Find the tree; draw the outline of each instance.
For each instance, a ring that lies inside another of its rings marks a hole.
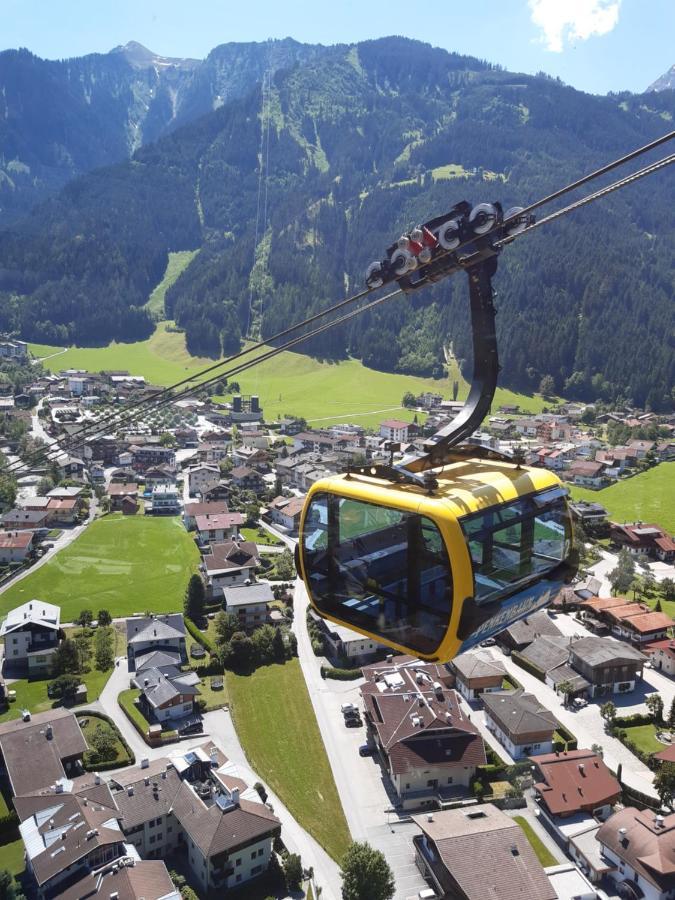
[[[102,725],[97,725],[93,733],[89,738],[89,742],[97,757],[97,761],[106,761],[115,758],[117,751],[117,740],[110,727]]]
[[[555,390],[555,383],[553,377],[550,375],[545,375],[540,379],[539,392],[544,398],[549,399],[553,394]]]
[[[668,723],[671,728],[675,726],[675,696],[671,703],[668,719]]]
[[[254,646],[256,659],[259,664],[266,665],[272,663],[275,657],[274,645],[274,641],[277,630],[273,625],[265,624],[254,631],[251,639]]]
[[[256,654],[256,650],[252,640],[244,632],[236,632],[232,637],[230,644],[230,658],[232,667],[241,671],[249,671],[253,668]]]
[[[275,630],[273,641],[273,658],[278,663],[284,662],[286,657],[286,647],[281,629],[277,627]]]
[[[52,657],[52,671],[55,675],[59,675],[69,673],[77,673],[81,670],[79,666],[80,658],[77,646],[73,639],[65,639],[56,649]]]
[[[82,627],[90,627],[94,617],[92,609],[83,609],[79,614],[78,618],[74,621]]]
[[[603,757],[603,746],[596,743],[592,743],[591,748],[592,752],[596,754],[601,758]]]
[[[558,685],[557,689],[558,693],[563,694],[563,701],[565,706],[567,706],[569,702],[569,695],[574,692],[574,687],[571,681],[563,681]]]
[[[177,442],[175,436],[168,432],[164,432],[161,436],[159,442],[161,446],[166,447],[175,447]]]
[[[112,628],[109,626],[98,628],[95,638],[95,660],[96,668],[100,671],[106,671],[113,666],[114,660],[114,644]]]
[[[260,797],[263,803],[267,802],[268,793],[266,789],[262,783],[258,781],[253,785],[254,789]]]
[[[666,601],[671,601],[675,600],[675,580],[670,578],[665,578],[660,582],[661,589],[663,596]]]
[[[670,762],[664,762],[655,776],[653,784],[662,805],[667,806],[672,806],[673,797],[675,796],[675,764]]]
[[[611,700],[602,704],[600,708],[600,713],[602,717],[607,723],[611,725],[615,718],[617,714],[617,710],[615,704]]]
[[[298,656],[297,647],[297,638],[294,632],[289,631],[288,635],[287,654],[289,659]]]
[[[300,889],[303,876],[303,869],[300,854],[288,853],[283,860],[283,869],[286,885],[288,891],[295,891]]]
[[[49,683],[48,694],[51,698],[60,699],[65,702],[74,699],[76,695],[80,680],[77,676],[70,674],[62,674]]]
[[[78,667],[77,671],[81,673],[87,670],[87,667],[92,654],[90,637],[82,631],[76,633],[73,639],[78,655]]]
[[[112,625],[112,617],[110,613],[107,609],[101,609],[98,613],[97,620],[99,627],[106,627]]]
[[[403,395],[402,402],[402,406],[408,408],[412,408],[416,406],[416,397],[412,392],[408,391]]]
[[[296,573],[293,557],[289,549],[285,549],[277,558],[276,567],[277,576],[283,580],[290,580],[294,578]]]
[[[664,705],[663,700],[659,694],[655,693],[650,695],[646,698],[645,703],[651,715],[656,723],[661,723],[663,719],[663,711]]]
[[[216,645],[219,647],[231,641],[233,635],[239,628],[239,624],[238,617],[232,613],[221,611],[216,616],[214,622],[216,637]]]
[[[343,880],[342,893],[342,900],[390,900],[394,897],[395,885],[393,874],[383,854],[364,842],[353,842],[348,849],[342,861],[341,875]]]
[[[45,476],[40,478],[37,484],[36,488],[36,492],[37,496],[42,497],[46,496],[55,486],[54,482],[50,476]]]
[[[184,614],[194,621],[200,621],[204,614],[205,596],[205,590],[203,580],[199,575],[195,573],[190,578],[186,591],[184,605]]]
[[[614,592],[620,594],[625,594],[632,586],[635,576],[635,562],[627,550],[623,549],[618,553],[617,566],[607,575]]]
[[[658,598],[654,607],[654,612],[662,612],[662,606],[660,598],[659,599]]]
[[[21,900],[24,898],[24,894],[20,892],[13,876],[8,870],[0,870],[0,900]]]

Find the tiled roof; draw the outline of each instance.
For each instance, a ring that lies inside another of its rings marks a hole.
[[[521,645],[530,643],[539,635],[561,636],[561,632],[550,618],[545,610],[540,610],[529,616],[516,622],[501,633],[498,637],[505,638],[515,645]]]
[[[666,815],[658,824],[654,812],[647,809],[641,811],[630,807],[616,813],[600,826],[597,836],[598,841],[634,869],[638,875],[664,892],[675,889],[675,814]]]
[[[32,543],[34,535],[32,531],[22,531],[18,532],[0,532],[0,548],[5,549],[26,549]]]
[[[600,757],[590,750],[581,749],[558,754],[553,753],[530,758],[537,767],[542,780],[535,785],[549,811],[554,815],[568,814],[583,810],[589,810],[618,800],[621,794],[621,786]]]
[[[500,692],[484,694],[482,698],[486,712],[493,718],[498,721],[513,738],[515,743],[519,743],[518,736],[532,733],[553,731],[558,725],[556,718],[549,710],[544,707],[534,695],[525,693],[521,690],[513,692]]]
[[[197,531],[206,531],[214,529],[227,529],[236,526],[241,526],[244,522],[244,518],[242,514],[237,512],[220,513],[203,515],[195,515]]]
[[[195,502],[186,504],[184,508],[185,515],[194,518],[201,515],[212,515],[228,513],[228,505],[226,501],[222,500],[217,501],[201,502]]]
[[[75,884],[58,895],[59,900],[108,900],[111,896],[120,900],[137,900],[141,897],[145,900],[180,900],[180,893],[173,884],[163,860],[141,860],[130,866],[110,868],[102,876],[98,874],[89,874]]]
[[[165,615],[159,615],[151,617],[131,617],[126,620],[127,643],[132,643],[151,642],[181,638],[185,636],[185,627],[182,614],[176,613]]]
[[[228,569],[234,569],[248,567],[256,567],[259,563],[257,547],[253,542],[244,541],[240,542],[229,541],[211,544],[211,551],[202,558],[207,571],[212,572]]]
[[[460,675],[462,680],[466,681],[477,678],[496,677],[503,677],[506,673],[504,665],[500,660],[494,659],[491,655],[471,652],[460,655],[453,660],[453,666],[456,672]]]

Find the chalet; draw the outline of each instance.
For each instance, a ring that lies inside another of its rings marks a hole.
[[[504,746],[514,760],[536,754],[550,753],[553,748],[553,736],[558,724],[555,716],[540,703],[534,695],[525,693],[520,689],[513,692],[488,693],[483,695],[486,725]]]
[[[643,653],[631,646],[613,639],[591,636],[578,639],[571,643],[569,662],[573,669],[584,677],[590,683],[590,696],[595,697],[615,693],[626,693],[632,691],[642,676],[643,668],[647,658]]]
[[[163,446],[158,444],[146,444],[134,447],[132,451],[133,459],[132,467],[138,472],[144,472],[149,468],[161,465],[167,465],[172,468],[176,466],[175,452],[172,448]]]
[[[121,900],[134,900],[141,897],[145,900],[181,900],[181,893],[174,885],[163,860],[135,860],[131,861],[131,857],[125,857],[125,864],[109,864],[100,869],[90,872],[70,887],[59,893],[59,900],[108,900],[115,897]]]
[[[128,667],[131,673],[135,670],[135,658],[157,650],[175,653],[179,653],[183,663],[187,662],[185,631],[185,626],[182,614],[178,613],[163,615],[141,616],[130,617],[126,621]]]
[[[175,484],[159,484],[153,487],[149,504],[146,504],[145,512],[155,515],[179,515],[181,511],[181,496]]]
[[[268,622],[269,604],[275,599],[271,587],[268,583],[257,583],[249,585],[237,585],[224,588],[224,611],[231,613],[237,617],[242,631],[248,632]]]
[[[49,519],[49,514],[46,508],[44,509],[31,510],[14,508],[5,513],[0,517],[0,521],[5,529],[14,531],[23,530],[37,530],[48,527]]]
[[[196,466],[190,467],[187,471],[190,495],[204,496],[209,490],[219,485],[221,478],[219,466],[206,464],[201,464]]]
[[[592,503],[584,501],[569,503],[570,510],[575,521],[582,525],[582,527],[588,531],[592,531],[606,527],[609,524],[607,518],[608,514],[607,510],[599,503]]]
[[[607,482],[607,478],[605,474],[605,465],[599,461],[581,460],[577,460],[570,465],[567,472],[567,479],[578,485],[586,486],[596,488],[601,488]]]
[[[122,508],[122,501],[126,498],[137,502],[138,495],[138,485],[135,483],[119,482],[111,482],[105,491],[110,499],[110,507],[111,511],[120,511]]]
[[[546,610],[540,610],[529,616],[516,622],[511,626],[498,634],[496,638],[497,642],[511,651],[521,651],[537,637],[543,635],[559,637],[561,633]]]
[[[401,420],[392,419],[386,420],[380,423],[379,432],[380,436],[384,439],[396,442],[407,442],[410,427],[409,423]]]
[[[288,533],[293,534],[298,533],[305,498],[289,497],[278,496],[267,505],[267,516],[271,522],[282,528]]]
[[[82,501],[77,497],[48,497],[48,503],[46,508],[49,515],[49,520],[50,524],[74,524],[78,519],[82,506]]]
[[[235,466],[230,473],[230,477],[233,485],[240,490],[248,490],[257,492],[263,489],[264,483],[262,478],[259,472],[247,466]]]
[[[519,900],[556,900],[559,896],[547,876],[524,832],[514,820],[491,803],[462,808],[441,810],[430,815],[413,815],[412,820],[422,833],[413,837],[416,864],[424,878],[433,886],[434,896],[446,900],[485,900],[489,897]]]
[[[34,544],[35,532],[28,530],[21,531],[0,531],[0,565],[6,565],[19,564],[30,558],[34,552]]]
[[[223,514],[228,512],[228,503],[224,500],[202,502],[192,502],[185,504],[183,514],[183,521],[186,528],[189,531],[196,529],[196,516],[210,516]]]
[[[131,680],[132,686],[140,690],[139,705],[149,723],[157,722],[162,723],[171,722],[171,727],[179,731],[192,726],[201,719],[195,707],[195,699],[200,693],[198,686],[200,679],[195,672],[182,672],[178,667],[165,665],[160,668],[145,667]]]
[[[150,495],[155,487],[163,486],[166,487],[175,487],[176,483],[176,470],[171,466],[164,464],[165,465],[152,466],[147,469],[144,474],[143,479],[145,494]]]
[[[212,543],[231,541],[238,539],[239,529],[244,523],[244,516],[240,513],[225,512],[227,513],[199,515],[195,518],[198,543],[203,546]]]
[[[612,807],[621,799],[621,786],[600,757],[591,750],[581,749],[530,757],[534,768],[534,788],[536,800],[551,818],[568,818],[582,812],[589,813],[597,819],[604,820],[612,813]]]
[[[337,662],[347,661],[351,664],[363,664],[372,662],[383,649],[383,645],[347,627],[313,615],[313,619],[317,624],[323,638],[326,656]]]
[[[485,747],[477,728],[462,711],[458,694],[444,683],[448,674],[443,666],[422,663],[405,656],[402,662],[393,661],[369,666],[362,671],[366,679],[361,691],[369,737],[377,748],[403,808],[408,809],[431,804],[466,791],[474,777],[477,767],[485,764]]]
[[[650,607],[642,603],[633,602],[621,606],[617,606],[606,609],[604,614],[611,626],[612,633],[619,638],[628,640],[638,646],[665,638],[675,623],[666,613],[653,611]]]
[[[601,854],[613,867],[612,876],[622,896],[640,898],[647,900],[669,900],[675,891],[675,873],[673,869],[672,860],[675,855],[675,813],[664,816],[647,809],[641,810],[628,806],[614,814],[598,829],[597,836]]]
[[[255,571],[261,563],[255,543],[244,541],[228,541],[221,543],[214,543],[209,545],[209,552],[203,556],[201,566],[207,585],[208,595],[213,598],[220,598],[222,589],[255,580]]]
[[[24,669],[36,678],[50,673],[51,659],[63,635],[60,625],[60,607],[35,599],[33,599],[10,611],[4,619],[0,628],[0,635],[4,640],[4,656],[7,667]]]
[[[217,465],[228,457],[230,442],[222,441],[203,441],[197,445],[198,457],[200,462],[213,465]]]
[[[482,694],[502,690],[503,682],[506,672],[504,665],[501,661],[494,658],[488,653],[480,653],[468,652],[457,657],[452,661],[451,666],[456,676],[456,683],[457,689],[466,700],[474,700],[479,698]]]
[[[619,547],[627,550],[633,555],[658,559],[665,562],[669,562],[675,559],[675,542],[671,536],[665,532],[657,525],[638,522],[638,523],[620,525],[615,523],[610,523],[610,538]]]

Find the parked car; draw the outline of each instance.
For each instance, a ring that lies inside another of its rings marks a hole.
[[[496,645],[496,642],[494,638],[488,638],[480,643],[480,646],[485,648],[486,647],[491,647]]]
[[[576,709],[581,709],[587,706],[589,702],[585,698],[577,697],[572,702],[573,707]]]
[[[363,723],[357,712],[356,714],[346,715],[344,720],[346,727],[361,727]]]
[[[363,757],[370,757],[374,755],[375,751],[375,747],[368,744],[364,744],[359,747],[359,755]]]
[[[341,704],[341,711],[344,716],[351,712],[358,714],[358,709],[355,704],[350,702]]]

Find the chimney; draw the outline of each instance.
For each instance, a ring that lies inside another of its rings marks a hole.
[[[656,828],[662,828],[664,825],[664,819],[662,815],[660,814],[655,814],[654,824]]]
[[[393,656],[392,654],[388,654],[386,657],[386,662],[390,664],[393,662]]]
[[[94,780],[96,785],[100,785],[101,783],[101,778],[100,773],[96,772],[94,774]]]
[[[578,766],[579,771],[582,777],[585,777],[585,767],[583,763],[580,763]]]
[[[239,789],[237,788],[233,788],[231,792],[231,799],[234,804],[237,805],[239,804]]]
[[[428,813],[427,816],[427,821],[429,822],[433,822],[434,820],[433,814],[432,813]]]
[[[142,758],[140,764],[141,769],[144,769],[149,767],[149,758]]]
[[[218,750],[215,746],[210,749],[209,753],[211,764],[215,766],[217,765]]]
[[[55,793],[63,793],[63,785],[62,781],[57,781],[55,784]]]
[[[134,790],[133,785],[129,785],[127,789],[128,796],[130,797],[134,795]]]
[[[623,842],[626,838],[627,832],[627,828],[623,827],[622,827],[618,829],[618,835],[619,841]]]
[[[53,736],[53,729],[51,723],[46,726],[45,732],[45,736],[47,740],[52,740]]]
[[[144,782],[145,786],[149,786],[150,782],[149,776],[148,778],[147,775],[144,779]]]

